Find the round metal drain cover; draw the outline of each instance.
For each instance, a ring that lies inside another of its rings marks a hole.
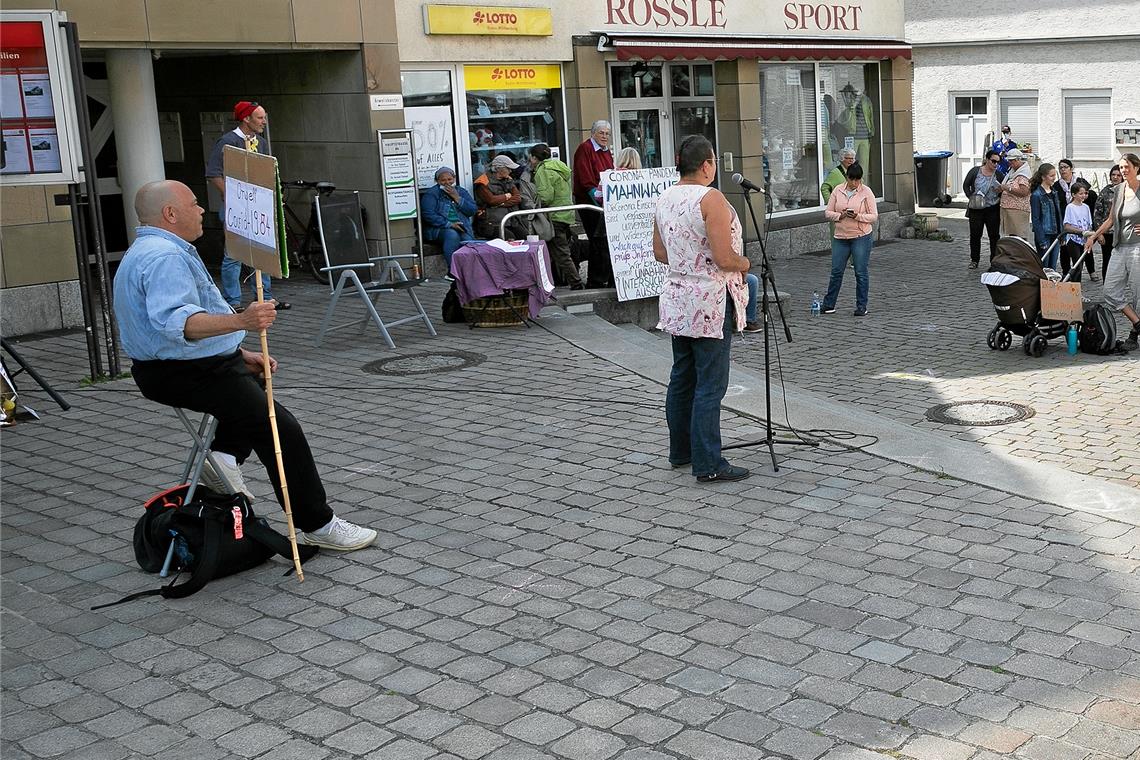
[[[1030,407],[1013,402],[989,400],[974,400],[938,405],[927,410],[926,415],[927,419],[933,422],[964,426],[994,426],[1008,424],[1028,419],[1035,415],[1035,411]]]
[[[363,365],[362,370],[367,373],[384,375],[401,376],[428,374],[452,371],[479,365],[485,360],[485,356],[474,352],[456,351],[430,352],[411,355],[391,357],[374,361]]]

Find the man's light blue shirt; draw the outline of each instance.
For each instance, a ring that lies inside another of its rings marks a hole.
[[[189,360],[228,354],[238,349],[245,336],[245,330],[194,341],[186,339],[184,332],[187,319],[196,313],[225,314],[233,313],[208,273],[194,246],[168,231],[150,226],[139,226],[137,237],[122,260],[114,279],[114,307],[123,351],[134,360]]]

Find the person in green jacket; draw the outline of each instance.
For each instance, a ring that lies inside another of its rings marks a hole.
[[[566,206],[572,204],[571,185],[571,169],[563,162],[554,158],[548,145],[541,143],[529,148],[529,161],[535,186],[542,207]],[[573,290],[585,289],[571,254],[572,231],[571,226],[575,219],[574,211],[560,211],[550,214],[555,233],[553,238],[547,241],[548,248],[556,276]]]
[[[846,183],[846,171],[855,162],[856,154],[854,150],[845,148],[839,151],[839,164],[832,169],[825,179],[820,188],[824,206],[829,202],[830,196],[834,189]]]

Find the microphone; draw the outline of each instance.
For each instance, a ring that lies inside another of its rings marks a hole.
[[[734,173],[732,176],[732,180],[741,187],[750,192],[758,192],[766,195],[766,191],[761,187],[749,180],[739,173]]]

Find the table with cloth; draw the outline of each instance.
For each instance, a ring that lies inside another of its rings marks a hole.
[[[518,243],[516,247],[525,246],[525,250],[507,251],[483,241],[469,241],[455,251],[452,258],[451,273],[456,280],[456,288],[460,303],[466,306],[476,299],[501,296],[515,290],[527,290],[529,316],[535,319],[544,306],[552,300],[553,279],[549,254],[543,241]]]

